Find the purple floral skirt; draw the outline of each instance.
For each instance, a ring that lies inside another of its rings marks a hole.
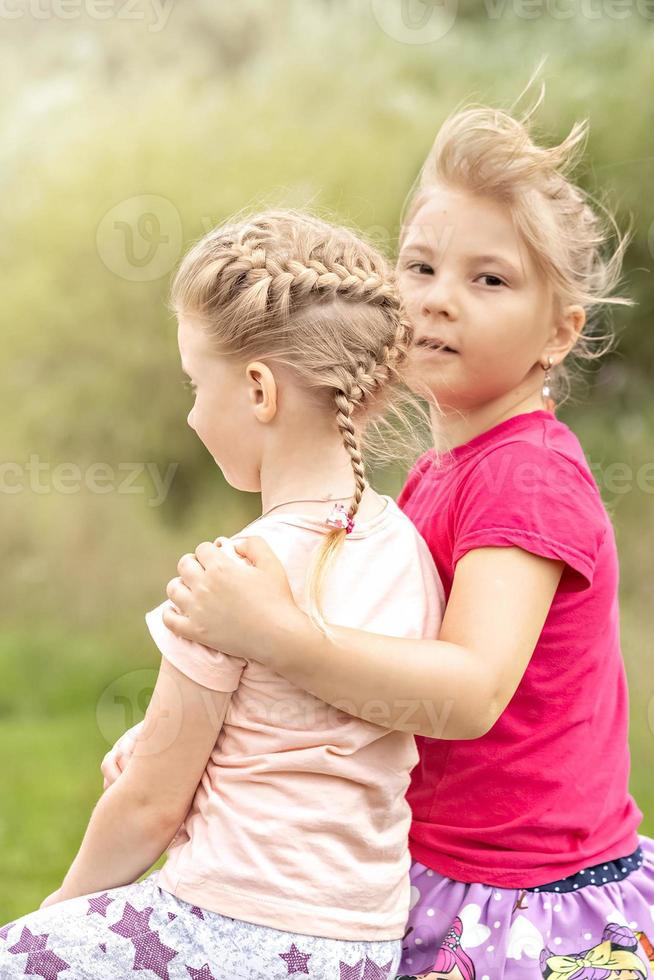
[[[654,979],[654,841],[641,836],[639,850],[625,858],[579,872],[570,878],[536,889],[519,890],[456,882],[414,861],[411,871],[412,903],[399,973],[402,977],[461,980],[647,980]]]

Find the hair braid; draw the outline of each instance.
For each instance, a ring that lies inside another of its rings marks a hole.
[[[365,468],[360,450],[354,425],[352,421],[352,414],[356,403],[362,396],[357,397],[358,393],[363,391],[355,381],[349,395],[344,391],[336,391],[335,396],[337,411],[336,421],[346,449],[350,457],[355,480],[355,490],[348,514],[350,518],[354,517],[358,510],[365,487]]]

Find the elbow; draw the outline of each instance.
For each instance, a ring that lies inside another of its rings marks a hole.
[[[125,780],[122,786],[120,779],[107,792],[115,788],[122,790],[122,807],[124,813],[129,813],[131,817],[141,828],[143,834],[156,841],[172,839],[187,815],[189,806],[184,807],[183,813],[181,805],[172,808],[170,798],[160,799],[152,795],[144,796],[142,792],[136,791]]]
[[[469,733],[466,737],[470,739],[481,738],[491,730],[498,720],[504,708],[500,700],[499,694],[494,685],[482,685],[479,697],[476,703],[474,712],[469,719]]]
[[[463,696],[457,699],[453,698],[443,706],[439,716],[429,718],[430,724],[418,733],[426,737],[445,740],[462,741],[479,739],[488,733],[495,724],[503,710],[496,688],[484,678],[479,677],[477,684],[468,686]]]
[[[492,729],[499,717],[492,708],[490,710],[487,706],[481,708],[474,717],[470,719],[465,734],[459,736],[461,739],[472,740],[480,738],[484,736]]]
[[[467,717],[466,734],[460,737],[470,740],[478,739],[486,735],[494,726],[502,713],[503,709],[496,686],[490,679],[485,679],[480,683],[478,691]]]
[[[477,660],[475,675],[475,683],[468,686],[470,697],[464,700],[461,723],[464,731],[460,738],[468,740],[478,739],[486,735],[496,723],[504,709],[501,699],[497,677],[480,668]]]
[[[445,721],[441,720],[435,725],[429,724],[415,733],[423,737],[449,741],[459,741],[474,740],[482,737],[491,729],[497,720],[492,713],[484,708],[472,711],[468,709],[464,712],[450,714]]]
[[[496,719],[491,712],[481,709],[473,714],[467,715],[459,720],[453,732],[449,737],[453,740],[475,740],[484,736],[488,733],[495,723]]]
[[[168,841],[174,837],[188,815],[192,800],[185,803],[171,807],[170,801],[152,801],[142,805],[142,818],[145,826],[150,828],[150,832],[158,840]]]
[[[150,828],[153,835],[157,840],[169,841],[176,835],[188,812],[188,810],[179,816],[175,813],[168,811],[150,809],[144,818],[147,826]]]

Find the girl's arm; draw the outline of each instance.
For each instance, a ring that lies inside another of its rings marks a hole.
[[[96,804],[79,851],[59,890],[52,898],[58,901],[132,883],[148,870],[166,849],[187,814],[222,726],[232,694],[213,691],[194,682],[162,658],[159,675],[141,730],[126,768],[119,780],[109,787]]]
[[[565,563],[536,556],[515,547],[480,548],[469,552],[457,563],[452,589],[438,640],[400,639],[342,627],[333,627],[334,641],[325,636],[295,604],[283,567],[262,539],[250,537],[236,548],[247,561],[238,563],[220,554],[220,547],[205,542],[179,562],[180,576],[170,581],[167,594],[180,611],[167,610],[163,621],[172,631],[221,651],[262,662],[315,696],[352,714],[388,728],[441,739],[467,739],[481,736],[493,726],[517,689],[541,632]]]

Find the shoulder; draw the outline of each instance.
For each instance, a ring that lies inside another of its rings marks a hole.
[[[539,492],[550,497],[557,495],[562,498],[574,494],[578,504],[603,509],[600,493],[578,439],[565,424],[552,417],[551,421],[544,420],[521,431],[514,432],[502,439],[487,446],[480,452],[470,457],[462,468],[461,489],[478,487],[495,496],[534,494]]]
[[[452,502],[453,529],[456,540],[455,552],[458,558],[473,548],[501,546],[516,546],[541,556],[565,561],[577,575],[577,587],[592,584],[594,568],[610,523],[598,489],[577,439],[563,424],[553,420],[553,424],[530,426],[527,431],[515,431],[470,457],[461,468],[460,480]]]
[[[435,451],[432,449],[422,454],[411,468],[407,477],[404,485],[398,497],[398,506],[401,507],[407,502],[421,481],[426,472],[431,468],[434,459]]]
[[[236,560],[243,560],[235,550],[239,543],[250,537],[262,538],[271,549],[282,564],[287,564],[297,552],[315,541],[315,535],[309,530],[286,521],[282,521],[271,516],[271,518],[264,517],[256,520],[229,538],[220,538],[221,543]]]

